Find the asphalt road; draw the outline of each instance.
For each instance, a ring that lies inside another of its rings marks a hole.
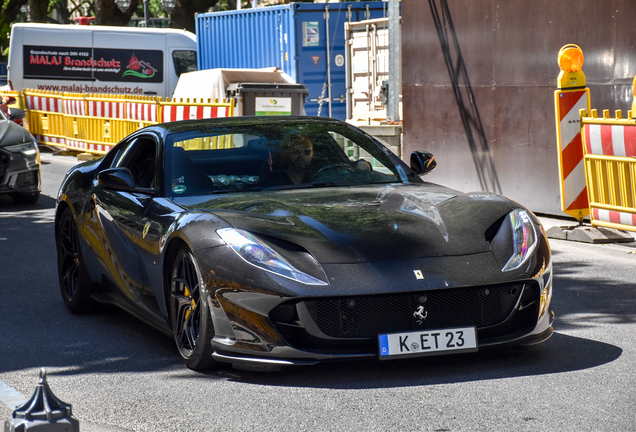
[[[171,340],[117,309],[108,308],[89,316],[74,316],[64,308],[57,283],[53,230],[54,198],[63,175],[76,159],[43,154],[44,193],[37,205],[18,207],[8,198],[0,197],[0,399],[0,421],[10,416],[17,401],[31,396],[38,381],[39,367],[46,367],[49,385],[57,397],[71,405],[83,431],[443,431],[636,431],[636,261],[635,246],[598,246],[553,240],[555,333],[548,342],[529,349],[492,350],[471,354],[387,362],[373,361],[351,362],[285,369],[277,373],[256,373],[225,368],[205,373],[193,372],[182,366]],[[563,223],[544,218],[546,225]]]

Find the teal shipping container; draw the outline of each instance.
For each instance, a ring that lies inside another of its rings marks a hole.
[[[306,115],[331,117],[346,120],[346,79],[344,22],[388,17],[388,2],[372,1],[367,2],[319,3],[293,3],[285,5],[224,12],[201,13],[196,15],[196,26],[198,69],[231,68],[253,68],[276,67],[287,73],[298,83],[305,85],[309,93],[305,103]]]

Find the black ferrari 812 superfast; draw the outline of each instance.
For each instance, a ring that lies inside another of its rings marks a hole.
[[[351,358],[399,359],[415,356],[468,352],[494,346],[536,344],[552,335],[552,269],[550,248],[543,229],[533,212],[504,197],[486,192],[463,193],[420,179],[437,165],[431,153],[413,152],[409,166],[371,136],[349,124],[334,119],[289,116],[283,117],[242,117],[174,122],[144,128],[127,137],[101,158],[71,168],[60,188],[55,221],[59,279],[63,300],[72,313],[87,313],[100,303],[114,304],[172,336],[186,366],[199,371],[225,361],[238,367],[269,368]]]

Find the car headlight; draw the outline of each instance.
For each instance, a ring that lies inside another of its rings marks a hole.
[[[5,145],[4,149],[12,153],[16,154],[21,153],[24,155],[29,156],[37,154],[37,145],[33,142],[26,142],[24,143],[12,145],[6,146]]]
[[[518,268],[525,263],[536,247],[538,242],[538,238],[535,226],[526,210],[516,209],[509,213],[507,217],[512,233],[512,255],[502,269],[502,271],[510,271]]]
[[[303,272],[297,269],[278,253],[253,235],[246,231],[232,228],[223,228],[216,231],[227,245],[245,261],[250,264],[269,272],[309,285],[327,285],[327,283]]]

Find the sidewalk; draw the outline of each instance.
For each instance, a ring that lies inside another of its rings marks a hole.
[[[560,218],[556,216],[546,215],[536,216],[538,217],[546,231],[553,227],[574,227],[578,225],[578,221],[572,219]],[[632,249],[636,249],[636,232],[628,231],[623,231],[634,238],[635,242],[598,243],[594,243],[594,245],[607,246],[617,246]],[[583,224],[584,227],[593,228],[587,219]],[[551,237],[550,241],[569,241],[571,240],[566,240],[552,239]],[[591,243],[580,243],[582,244],[593,244]],[[579,243],[579,242],[570,241],[574,243]]]
[[[541,215],[542,216],[537,215],[543,226],[546,231],[550,228],[556,226],[560,227],[561,226],[574,226],[579,225],[577,221],[571,219],[559,218],[555,216]],[[589,221],[585,221],[584,225],[589,226]]]

